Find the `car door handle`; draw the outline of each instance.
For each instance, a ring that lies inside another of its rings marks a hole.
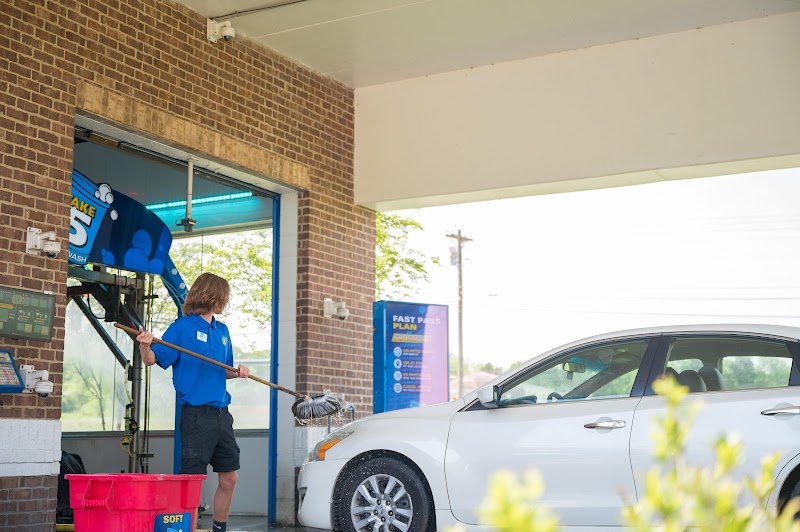
[[[768,409],[760,412],[761,414],[766,416],[781,415],[800,415],[800,406],[792,406],[786,407],[772,409]]]
[[[585,428],[592,429],[614,429],[623,428],[626,426],[626,422],[623,420],[612,420],[610,421],[604,421],[588,423],[584,425]]]

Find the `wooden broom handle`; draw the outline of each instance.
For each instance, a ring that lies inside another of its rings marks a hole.
[[[154,336],[153,341],[173,349],[202,360],[231,371],[238,373],[238,369],[213,359],[168,342]],[[273,388],[295,396],[299,398],[305,398],[306,396],[297,392],[288,389],[258,377],[251,374],[247,377],[272,388]],[[115,322],[114,326],[137,337],[140,331]]]

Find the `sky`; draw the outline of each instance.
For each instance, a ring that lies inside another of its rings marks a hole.
[[[409,247],[440,258],[441,265],[429,265],[430,282],[419,286],[418,294],[405,300],[450,305],[450,353],[458,353],[458,268],[450,264],[450,249],[456,241],[445,236],[459,229],[472,240],[463,247],[463,307],[464,361],[489,362],[505,368],[565,343],[602,332],[671,324],[752,323],[800,325],[800,205],[800,169],[792,169],[473,203],[397,212],[419,220],[425,229],[410,236]]]

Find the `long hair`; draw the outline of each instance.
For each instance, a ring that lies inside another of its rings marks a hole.
[[[195,314],[200,315],[211,313],[221,313],[230,301],[230,288],[227,280],[214,274],[206,272],[200,275],[192,285],[182,308],[185,315]]]

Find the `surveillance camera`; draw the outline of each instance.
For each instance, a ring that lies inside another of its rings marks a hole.
[[[42,250],[47,257],[52,258],[56,258],[61,249],[61,245],[58,241],[47,240],[42,243]]]
[[[56,235],[55,231],[51,231],[43,232],[39,229],[28,226],[26,236],[26,252],[31,254],[38,255],[44,254],[46,257],[55,258],[61,249],[61,245],[56,239]]]
[[[234,39],[236,32],[232,26],[231,21],[218,22],[209,18],[207,21],[207,37],[209,41],[216,42],[220,39],[224,39],[227,43]]]
[[[349,310],[345,307],[339,307],[336,312],[336,316],[339,320],[343,321],[347,319],[349,315]]]
[[[35,393],[37,393],[40,397],[45,398],[49,396],[53,392],[54,386],[51,381],[42,380],[37,382],[34,388]]]
[[[49,372],[46,370],[37,370],[31,365],[20,365],[20,375],[23,376],[25,383],[25,388],[22,393],[36,393],[40,397],[45,398],[52,394],[54,389],[54,385],[49,379]]]

